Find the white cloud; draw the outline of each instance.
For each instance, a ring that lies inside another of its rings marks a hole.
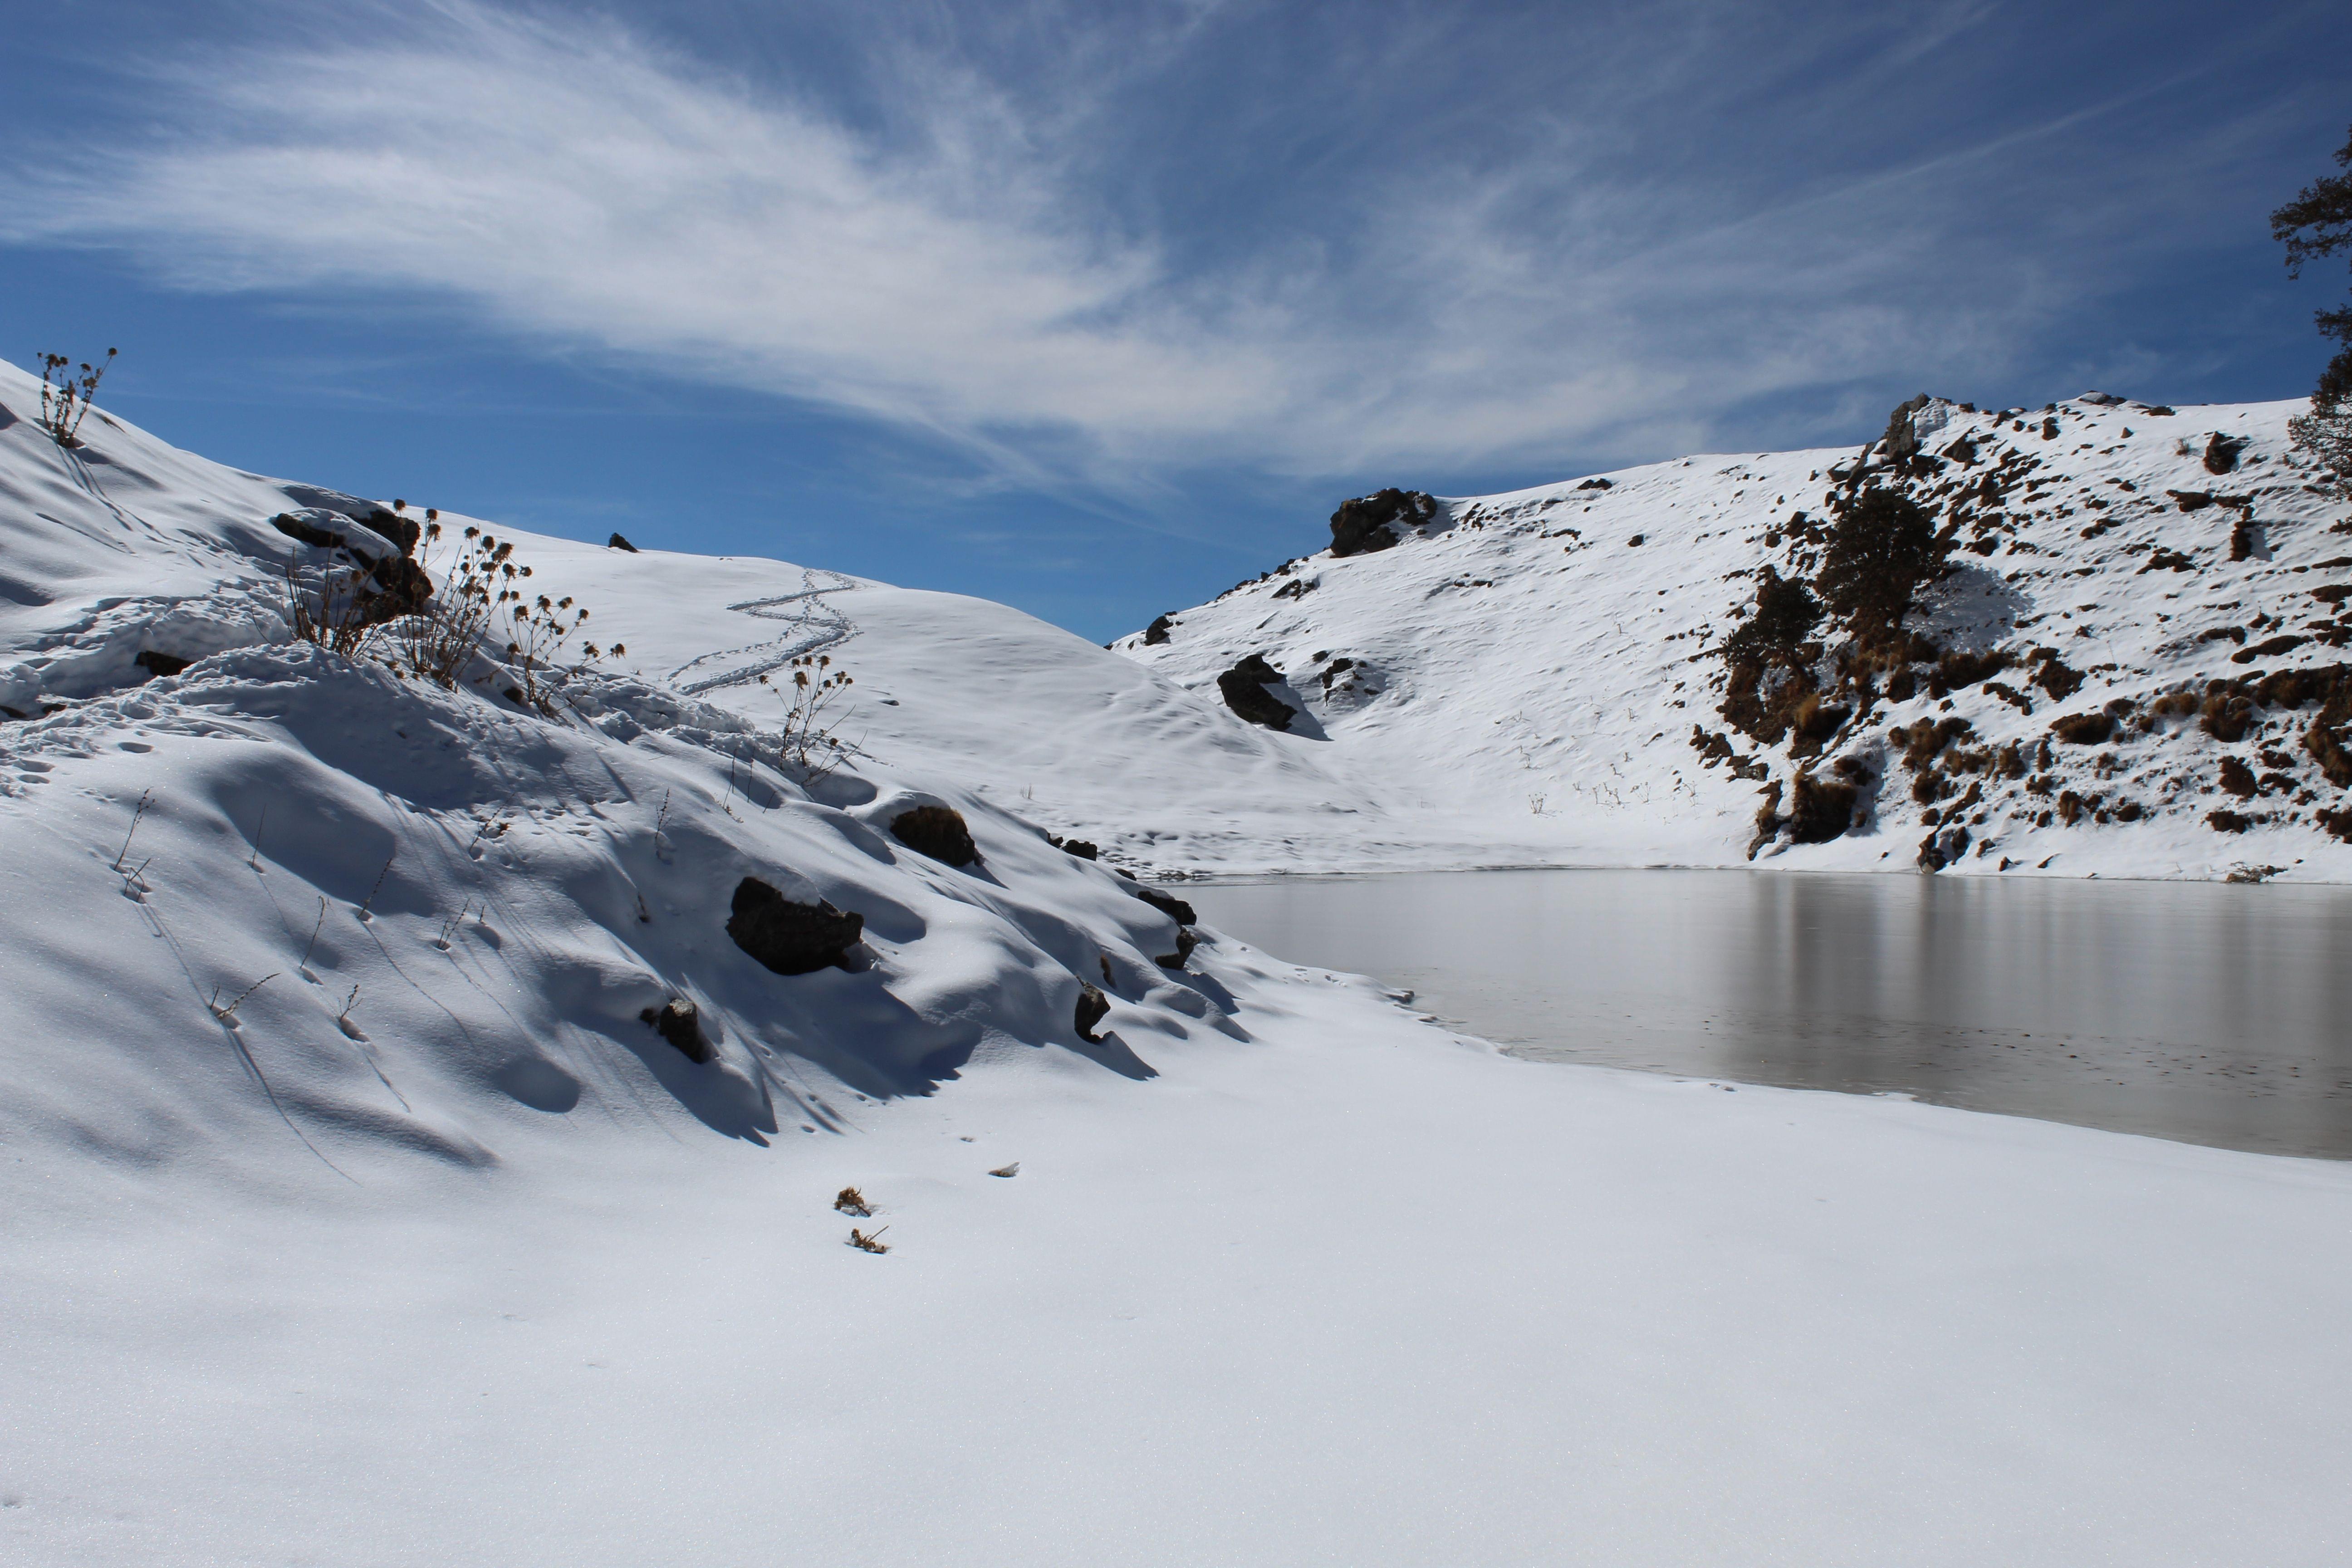
[[[418,23],[349,43],[247,48],[159,78],[167,135],[10,176],[0,228],[16,240],[122,245],[192,289],[388,288],[464,300],[492,328],[934,431],[1013,472],[1127,487],[1183,464],[1221,463],[1306,472],[1639,448],[1654,440],[1701,440],[1716,414],[1762,395],[1899,373],[1918,380],[1994,363],[2074,290],[1952,286],[1955,258],[1989,253],[1952,205],[1966,157],[1902,181],[1865,181],[1772,206],[1701,176],[1670,188],[1612,175],[1579,148],[1623,139],[1637,98],[1675,90],[1661,79],[1585,87],[1514,163],[1472,174],[1444,163],[1360,174],[1353,230],[1312,243],[1260,210],[1183,271],[1164,241],[1116,219],[1083,143],[1099,120],[1082,89],[1036,113],[974,75],[913,53],[894,58],[904,101],[922,104],[919,134],[859,132],[805,100],[726,76],[610,22],[534,17],[452,0]]]

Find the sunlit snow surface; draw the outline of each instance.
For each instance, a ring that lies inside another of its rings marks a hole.
[[[1243,726],[1192,685],[999,607],[769,563],[625,554],[516,535],[541,584],[581,597],[633,655],[548,721],[481,689],[451,694],[287,641],[273,514],[305,498],[95,419],[70,458],[34,428],[31,384],[0,372],[0,702],[30,711],[0,742],[0,1557],[34,1563],[2052,1563],[2333,1562],[2342,1555],[2347,1171],[1917,1106],[1530,1065],[1448,1036],[1360,980],[1295,969],[1210,931],[1182,973],[1157,965],[1175,925],[1045,831],[1170,869],[1372,858],[1454,864],[1534,850],[1737,858],[1739,801],[1684,814],[1535,816],[1484,739],[1436,771]],[[866,916],[853,968],[784,978],[751,963],[724,933],[730,891],[748,874]],[[856,674],[850,766],[808,788],[773,756],[772,674],[818,651]],[[950,868],[889,837],[898,809],[935,802],[963,812],[982,859]],[[715,1059],[691,1064],[638,1017],[669,996],[697,1001]],[[833,1194],[854,1184],[876,1205],[887,1256],[852,1250]],[[1110,994],[1100,1043],[1073,1026],[1083,983]],[[140,680],[147,650],[199,658],[181,675]],[[1596,644],[1593,666],[1643,691],[1642,672]]]

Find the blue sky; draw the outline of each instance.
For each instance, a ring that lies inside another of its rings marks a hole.
[[[811,4],[660,0],[611,5],[0,0],[0,356],[123,350],[100,401],[176,442],[239,466],[581,537],[785,559],[1006,600],[1100,641],[1322,544],[1337,500],[1387,483],[1474,494],[1674,455],[1862,441],[1912,392],[2033,405],[2092,386],[2176,403],[2301,395],[2326,356],[2309,315],[2343,294],[2332,268],[2286,280],[2264,215],[2329,164],[2352,119],[2352,8],[2331,5],[1286,5]]]

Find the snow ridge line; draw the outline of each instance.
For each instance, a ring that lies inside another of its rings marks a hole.
[[[859,584],[842,574],[820,569],[805,569],[801,592],[730,605],[728,609],[761,618],[788,622],[794,629],[778,639],[700,655],[672,670],[667,679],[690,696],[752,682],[796,659],[839,646],[856,634],[856,624],[826,599],[827,595],[855,590]],[[713,661],[765,652],[766,657],[724,673],[691,680],[682,679],[689,671]],[[819,578],[833,579],[821,586]],[[800,606],[788,614],[785,606]]]

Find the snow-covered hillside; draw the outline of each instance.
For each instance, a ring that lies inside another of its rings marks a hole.
[[[1114,646],[1208,698],[1251,655],[1282,681],[1260,688],[1298,714],[1277,741],[1380,803],[1375,835],[1414,839],[1439,858],[1445,836],[1414,831],[1424,807],[1476,828],[1489,862],[1744,864],[1752,858],[1790,867],[2192,877],[2352,878],[2351,765],[2337,737],[2352,709],[2338,652],[2352,635],[2352,510],[2298,468],[2284,426],[2300,402],[2172,410],[2091,394],[2044,410],[1996,412],[1925,399],[1898,410],[1886,439],[1855,450],[1699,457],[1514,493],[1445,501],[1392,521],[1393,547],[1301,558]],[[1903,648],[1859,650],[1832,616],[1727,710],[1726,638],[1749,613],[1761,574],[1811,578],[1840,517],[1873,490],[1912,500],[1947,541],[1948,570],[1919,593]],[[1357,858],[1350,827],[1317,827],[1301,813],[1295,839],[1266,858],[1336,866]]]
[[[1363,980],[1289,966],[1215,932],[1117,868],[1442,862],[1563,851],[1571,837],[1459,765],[1494,761],[1494,735],[1433,725],[1387,753],[1317,736],[1381,731],[1411,689],[1377,659],[1286,735],[1245,724],[1206,691],[1001,607],[772,563],[629,553],[486,529],[623,654],[571,677],[544,706],[497,637],[432,680],[395,637],[351,655],[296,635],[331,576],[394,607],[420,586],[406,539],[423,510],[236,473],[100,415],[68,452],[36,426],[37,388],[0,368],[0,1560],[28,1564],[844,1563],[929,1564],[2328,1562],[2339,1555],[2345,1307],[2352,1171],[1901,1103],[1533,1065],[1454,1037]],[[851,672],[839,767],[796,756],[777,689],[812,657]],[[1431,539],[1333,567],[1311,604],[1506,537],[1484,510]],[[1427,643],[1508,640],[1438,601],[1417,623]],[[1679,826],[1696,854],[1726,852],[1702,813]],[[417,542],[446,605],[452,551]],[[1098,839],[1091,862],[1045,835]]]
[[[1224,986],[1173,961],[1192,941],[1128,879],[1068,853],[982,795],[952,762],[1024,727],[991,663],[1047,642],[1104,687],[1138,692],[1117,743],[1147,752],[1150,730],[1213,723],[1238,767],[1293,768],[1268,745],[1123,660],[1003,608],[825,578],[772,563],[698,574],[758,597],[743,624],[818,650],[855,630],[829,604],[841,592],[888,605],[862,644],[860,698],[873,712],[946,710],[924,661],[947,659],[964,730],[942,722],[928,753],[871,742],[830,772],[795,763],[776,694],[714,647],[694,565],[508,534],[533,589],[586,601],[599,633],[677,663],[677,682],[590,668],[545,711],[515,700],[512,661],[477,660],[450,689],[404,671],[389,639],[354,659],[292,635],[292,601],[353,560],[406,564],[394,541],[421,513],[221,468],[101,416],[68,453],[37,426],[37,385],[11,369],[0,381],[0,811],[11,843],[0,1125],[12,1139],[100,1147],[142,1160],[231,1157],[257,1120],[295,1129],[337,1168],[388,1146],[467,1163],[496,1159],[502,1136],[591,1095],[614,1115],[648,1092],[673,1097],[714,1129],[753,1140],[827,1124],[841,1096],[919,1090],[987,1053],[1046,1047],[1107,1070],[1148,1075],[1150,1040],[1236,1026]],[[829,905],[864,922],[801,973],[771,973],[732,934],[754,884],[802,910]],[[893,826],[925,805],[961,812],[978,859],[902,843]],[[698,688],[734,695],[764,726],[697,697]],[[328,529],[344,546],[300,542],[287,529]],[[62,1029],[80,1048],[36,1048]]]

